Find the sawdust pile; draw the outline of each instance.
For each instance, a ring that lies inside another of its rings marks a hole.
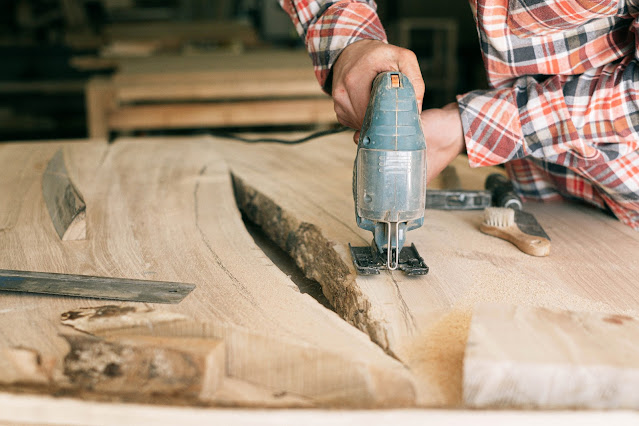
[[[461,404],[462,398],[462,371],[464,352],[469,330],[472,313],[470,309],[464,310],[454,310],[447,313],[420,336],[414,340],[405,353],[404,361],[417,377],[420,388],[418,393],[420,401],[428,401],[430,406],[434,401],[436,405],[449,406],[457,406]],[[423,386],[427,383],[428,387]]]

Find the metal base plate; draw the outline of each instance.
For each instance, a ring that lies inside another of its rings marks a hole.
[[[388,269],[386,264],[387,256],[387,251],[385,248],[383,253],[379,253],[373,246],[359,247],[354,247],[349,244],[350,249],[354,265],[360,275],[371,275],[380,274],[380,270]],[[404,247],[401,251],[399,257],[398,269],[403,271],[408,275],[412,276],[425,275],[429,272],[429,267],[425,264],[424,260],[419,254],[413,243],[409,246]]]

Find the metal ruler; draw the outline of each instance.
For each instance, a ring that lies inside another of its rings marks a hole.
[[[483,209],[491,205],[492,194],[490,191],[476,190],[426,190],[426,209],[449,210],[476,210]]]
[[[195,285],[186,283],[140,280],[131,279],[50,273],[9,270],[0,270],[0,291],[23,292],[55,295],[142,302],[174,304],[178,303],[194,289]]]

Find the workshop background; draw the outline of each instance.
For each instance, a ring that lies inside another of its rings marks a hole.
[[[256,130],[307,129],[317,125],[279,119],[272,122],[212,121],[192,119],[179,124],[161,125],[167,119],[147,120],[146,128],[138,129],[131,125],[116,126],[123,121],[114,116],[112,127],[98,123],[99,130],[91,132],[88,108],[89,82],[97,77],[106,82],[133,61],[138,67],[157,68],[156,73],[163,73],[161,64],[182,62],[182,58],[210,58],[216,55],[236,56],[240,62],[242,57],[276,50],[299,51],[305,49],[288,18],[275,0],[19,0],[0,2],[0,53],[3,65],[0,69],[0,140],[80,138],[113,133],[145,134],[170,132],[184,134],[209,130]],[[476,32],[467,0],[451,0],[446,2],[378,0],[378,11],[392,43],[412,49],[418,54],[427,89],[424,107],[437,107],[454,100],[455,94],[486,86]],[[189,98],[183,91],[179,98],[180,108],[187,108],[189,103],[200,105],[204,96],[194,88]],[[185,115],[212,114],[214,110],[184,110]],[[157,114],[143,110],[131,112],[130,117],[140,114]],[[131,104],[149,102],[148,96]],[[216,104],[226,101],[223,97],[215,100]],[[259,63],[253,70],[259,75]],[[165,115],[175,110],[163,109]]]

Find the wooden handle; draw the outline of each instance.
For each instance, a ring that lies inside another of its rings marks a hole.
[[[506,240],[514,244],[524,253],[534,256],[548,256],[550,252],[550,241],[547,239],[542,237],[534,236],[521,232],[517,226],[513,225],[506,227],[496,227],[487,225],[482,223],[480,227],[481,232]]]

